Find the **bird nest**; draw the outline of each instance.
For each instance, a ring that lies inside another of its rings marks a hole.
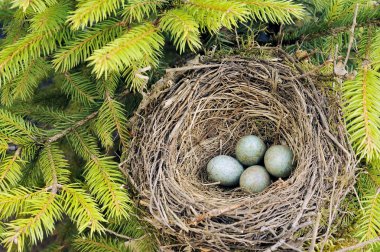
[[[330,226],[339,212],[339,205],[353,183],[354,175],[354,156],[347,139],[336,96],[328,87],[317,87],[288,54],[274,51],[271,57],[249,59],[237,56],[211,60],[204,64],[169,70],[167,75],[157,83],[150,94],[146,96],[131,122],[132,139],[125,168],[131,183],[136,187],[141,204],[146,207],[147,219],[167,237],[175,237],[176,245],[162,244],[164,248],[180,246],[208,251],[222,251],[237,250],[268,251],[281,250],[298,251],[307,246],[314,247],[316,241],[326,239],[331,230]],[[255,194],[245,192],[238,188],[224,188],[208,181],[206,167],[209,160],[219,154],[234,155],[234,147],[239,138],[248,134],[258,135],[267,145],[286,144],[294,151],[296,167],[289,178],[276,180],[263,192]]]

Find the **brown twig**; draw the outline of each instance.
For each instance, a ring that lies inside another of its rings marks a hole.
[[[365,247],[366,246],[376,243],[380,242],[380,237],[377,237],[377,238],[363,242],[359,243],[355,245],[338,250],[335,252],[345,252],[354,250]]]
[[[213,68],[221,66],[221,64],[208,64],[210,65],[204,64],[206,65],[200,65],[188,66],[176,68],[170,68],[166,69],[166,73],[170,73],[174,72],[185,71],[197,69],[209,68]]]
[[[77,122],[71,127],[66,129],[55,135],[51,137],[46,140],[46,143],[51,143],[56,141],[62,138],[74,130],[82,126],[92,119],[96,117],[98,113],[98,111],[96,111],[87,116],[83,119]]]
[[[343,68],[345,68],[347,64],[351,50],[355,35],[354,30],[355,32],[356,21],[359,7],[359,3],[357,3],[355,9],[354,13],[352,26],[351,26],[350,30],[349,45],[348,43],[347,53],[343,66]]]
[[[321,218],[321,213],[318,213],[317,216],[315,224],[313,228],[313,234],[310,246],[309,247],[309,252],[314,252],[317,236]]]
[[[105,228],[104,231],[106,231],[106,232],[118,237],[123,238],[121,239],[125,239],[129,241],[129,240],[133,240],[134,238],[124,235],[118,233],[112,230]]]

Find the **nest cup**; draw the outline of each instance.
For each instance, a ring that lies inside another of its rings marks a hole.
[[[315,87],[313,81],[297,67],[289,56],[274,51],[264,59],[246,59],[238,56],[209,61],[201,65],[188,67],[181,71],[170,72],[156,84],[154,89],[143,101],[132,121],[132,140],[125,170],[139,194],[140,203],[146,207],[148,221],[162,232],[165,237],[175,237],[175,246],[212,251],[247,250],[256,251],[293,250],[313,246],[316,240],[324,240],[329,234],[331,225],[339,212],[339,205],[354,180],[354,156],[346,138],[346,134],[337,103],[331,90]],[[243,135],[255,134],[269,144],[287,144],[295,154],[296,166],[289,179],[278,179],[260,194],[251,194],[236,188],[224,188],[207,181],[206,165],[211,158],[219,154],[233,155],[236,143]],[[162,239],[162,248],[173,248],[166,239]],[[322,215],[323,222],[319,221]]]

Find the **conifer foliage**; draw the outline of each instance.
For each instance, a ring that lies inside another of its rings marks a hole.
[[[0,38],[0,244],[9,251],[27,251],[34,245],[60,252],[70,246],[78,251],[152,251],[156,249],[155,239],[149,228],[137,218],[138,212],[129,197],[125,178],[119,168],[120,157],[128,146],[129,138],[126,98],[131,92],[144,90],[151,71],[158,67],[166,42],[171,42],[179,52],[194,52],[202,48],[201,35],[205,33],[217,34],[222,28],[231,29],[250,20],[288,24],[302,17],[304,12],[302,5],[286,0],[190,0],[183,1],[116,0],[6,0],[0,2],[0,20],[2,27]],[[73,226],[76,236],[65,237],[65,243],[58,237],[64,233],[56,230]],[[53,238],[48,246],[40,243],[49,236]]]

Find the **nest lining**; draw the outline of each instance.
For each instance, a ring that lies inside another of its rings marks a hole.
[[[230,57],[214,62],[209,62],[209,67],[194,69],[162,79],[139,109],[132,121],[132,139],[127,162],[126,170],[132,183],[136,186],[142,200],[146,202],[149,221],[166,235],[174,235],[179,243],[192,248],[225,251],[237,249],[257,251],[288,250],[300,248],[312,240],[321,239],[329,233],[329,226],[337,215],[338,207],[354,178],[354,156],[349,146],[339,110],[331,96],[317,90],[310,78],[296,78],[300,75],[289,62],[278,57],[274,61],[261,59],[245,59],[238,57]],[[250,194],[239,189],[223,188],[207,181],[206,164],[213,157],[220,154],[233,155],[235,145],[239,138],[248,134],[258,135],[267,144],[286,144],[293,150],[297,164],[290,178],[276,181],[262,193]],[[327,225],[315,223],[316,217],[324,211]]]

